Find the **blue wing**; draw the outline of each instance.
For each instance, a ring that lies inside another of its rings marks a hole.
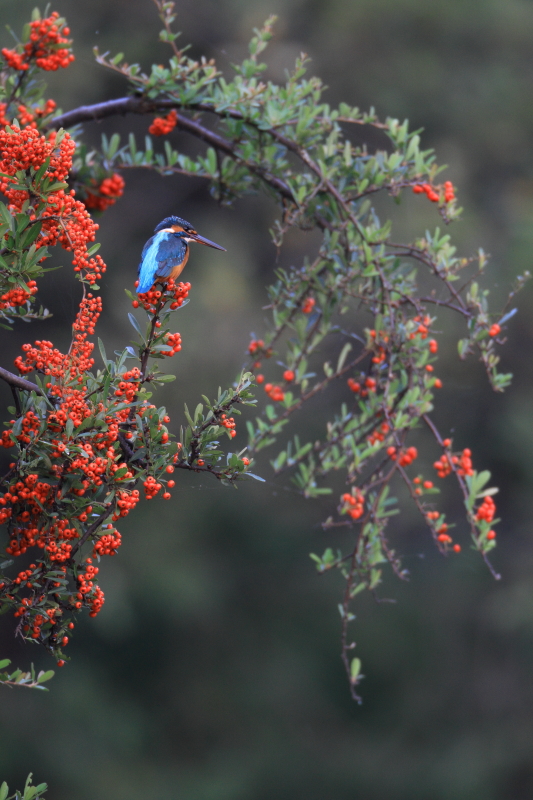
[[[147,241],[142,252],[141,262],[138,269],[139,281],[137,289],[138,294],[149,291],[154,283],[157,277],[168,277],[173,267],[182,262],[186,254],[187,244],[181,238],[168,231],[160,231]]]

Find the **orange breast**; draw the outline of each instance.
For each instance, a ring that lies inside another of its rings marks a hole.
[[[176,280],[179,276],[183,270],[187,263],[189,256],[189,248],[187,248],[184,259],[180,264],[173,266],[170,273],[166,277],[158,276],[156,279],[156,283],[164,285],[171,279]]]
[[[176,280],[179,276],[183,270],[187,263],[189,256],[189,248],[187,247],[184,259],[179,265],[175,265],[172,269],[168,277],[169,278]]]

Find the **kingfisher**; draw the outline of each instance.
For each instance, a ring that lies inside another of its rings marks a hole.
[[[198,234],[191,223],[178,216],[169,216],[160,222],[154,230],[154,234],[145,244],[142,251],[141,261],[138,268],[138,279],[137,293],[141,294],[149,291],[156,282],[164,284],[171,279],[177,279],[183,270],[189,258],[189,242],[196,242],[223,251],[227,249]]]

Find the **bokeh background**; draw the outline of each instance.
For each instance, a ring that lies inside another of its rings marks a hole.
[[[533,794],[533,674],[532,407],[533,288],[529,287],[518,297],[519,314],[510,322],[503,367],[516,375],[506,395],[491,394],[480,365],[457,360],[455,342],[462,331],[447,320],[440,373],[445,382],[436,416],[444,431],[453,431],[457,447],[471,446],[476,466],[492,470],[502,518],[494,562],[504,578],[497,583],[468,548],[466,528],[456,534],[465,546],[462,556],[447,560],[436,555],[415,514],[396,519],[394,541],[412,575],[408,584],[387,580],[382,594],[396,604],[360,599],[355,634],[365,676],[361,708],[351,703],[339,656],[338,577],[317,576],[307,554],[337,543],[323,533],[318,523],[328,512],[327,503],[306,502],[270,474],[267,459],[256,468],[268,482],[245,484],[236,492],[189,475],[181,476],[172,501],[145,503],[123,524],[121,554],[102,563],[101,577],[107,600],[99,617],[81,622],[68,649],[73,661],[56,675],[48,693],[0,690],[0,779],[20,788],[28,772],[50,784],[49,800],[272,800],[529,800]],[[492,255],[488,276],[497,301],[516,274],[532,267],[533,234],[533,3],[529,0],[267,0],[177,0],[178,25],[193,54],[214,57],[225,72],[243,55],[252,29],[273,11],[280,16],[268,55],[270,77],[279,81],[302,49],[313,58],[312,70],[328,84],[327,100],[369,107],[424,128],[424,145],[434,148],[458,189],[465,214],[451,231],[462,254],[482,247]],[[271,283],[277,255],[267,235],[275,210],[265,198],[246,199],[231,210],[218,208],[202,183],[130,171],[125,198],[100,218],[102,253],[108,266],[99,336],[118,349],[131,338],[123,286],[132,284],[141,247],[156,223],[170,212],[190,218],[202,233],[228,247],[225,255],[202,247],[193,253],[186,278],[193,282],[192,300],[178,319],[185,346],[176,360],[180,378],[163,397],[177,422],[183,406],[231,381],[242,365],[250,333],[262,334],[266,284]],[[127,53],[127,61],[161,62],[167,54],[157,39],[159,22],[151,0],[59,0],[52,6],[68,17],[78,59],[68,71],[50,75],[50,93],[64,109],[117,96],[126,89],[120,79],[94,65],[91,47]],[[79,291],[63,253],[64,270],[48,274],[40,292],[55,318],[2,338],[2,363],[8,366],[23,341],[43,337],[65,344]],[[439,223],[434,207],[410,197],[396,219],[407,237]],[[54,666],[45,654],[12,641],[10,621],[0,618],[1,654],[25,669],[33,657],[39,668]],[[146,133],[147,120],[129,118],[85,126],[88,141],[97,142],[102,131]],[[33,8],[32,0],[0,0],[0,20],[18,30]],[[281,263],[298,263],[313,242],[302,234],[290,239]],[[460,502],[450,489],[444,500],[460,518]],[[173,133],[175,144],[190,146],[183,134]]]

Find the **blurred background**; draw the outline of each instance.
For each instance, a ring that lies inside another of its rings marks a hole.
[[[267,484],[247,483],[234,492],[192,475],[181,476],[171,502],[144,503],[122,524],[123,545],[118,556],[102,561],[100,577],[107,603],[97,619],[80,622],[68,650],[72,661],[54,677],[48,694],[0,688],[0,777],[14,790],[32,770],[35,782],[48,781],[50,800],[272,800],[525,800],[533,797],[533,543],[531,534],[533,426],[531,420],[533,287],[520,294],[502,354],[504,370],[516,373],[513,385],[503,396],[491,393],[480,364],[457,360],[456,341],[463,331],[447,320],[439,373],[445,382],[435,416],[444,432],[452,432],[457,447],[472,447],[475,466],[492,470],[502,518],[493,562],[504,578],[495,583],[479,558],[470,553],[459,499],[450,485],[443,500],[460,521],[454,538],[463,543],[462,556],[444,559],[436,554],[418,518],[410,511],[395,520],[392,538],[412,576],[408,584],[386,579],[382,595],[398,602],[379,604],[361,597],[354,630],[364,674],[362,707],[352,704],[340,660],[339,575],[317,576],[307,553],[346,543],[322,532],[319,523],[330,511],[329,501],[309,502],[270,475],[267,456],[257,467]],[[439,162],[450,164],[444,178],[455,182],[465,215],[450,231],[465,256],[482,246],[492,257],[488,273],[496,308],[516,274],[533,266],[533,2],[525,0],[275,0],[177,0],[178,26],[195,56],[214,57],[225,72],[244,55],[252,29],[273,12],[280,16],[267,56],[270,79],[281,80],[302,49],[312,57],[312,71],[324,78],[329,103],[347,102],[424,127],[423,146],[436,148]],[[122,348],[131,337],[123,288],[133,282],[141,248],[157,222],[171,212],[191,220],[201,233],[227,247],[227,254],[197,247],[185,275],[192,283],[191,303],[177,316],[184,347],[174,362],[180,378],[161,396],[178,425],[184,401],[191,405],[233,379],[242,365],[250,333],[262,335],[266,285],[271,282],[277,256],[267,233],[276,211],[266,198],[245,199],[231,210],[218,208],[203,184],[131,170],[125,196],[100,219],[101,252],[109,268],[103,284],[104,308],[98,331],[109,347]],[[160,23],[151,0],[58,0],[52,7],[69,18],[77,61],[68,70],[49,75],[50,95],[65,109],[121,95],[126,87],[118,78],[93,64],[92,47],[125,53],[128,62],[159,63],[169,55],[157,38]],[[8,367],[23,342],[43,337],[65,346],[80,294],[66,253],[55,258],[66,267],[43,279],[39,294],[55,317],[2,338],[2,363]],[[400,236],[414,236],[440,223],[434,207],[410,195],[396,216]],[[26,669],[33,658],[40,669],[54,666],[47,654],[12,641],[11,621],[0,618],[1,656]],[[85,126],[87,141],[97,143],[102,131],[145,134],[149,120],[130,117]],[[0,0],[0,19],[17,31],[29,17],[34,0]],[[280,263],[298,265],[315,240],[300,233],[289,239]],[[187,148],[186,136],[173,132],[172,143]],[[11,400],[2,384],[0,402]],[[1,46],[11,46],[6,30]],[[427,464],[438,455],[428,449]]]

